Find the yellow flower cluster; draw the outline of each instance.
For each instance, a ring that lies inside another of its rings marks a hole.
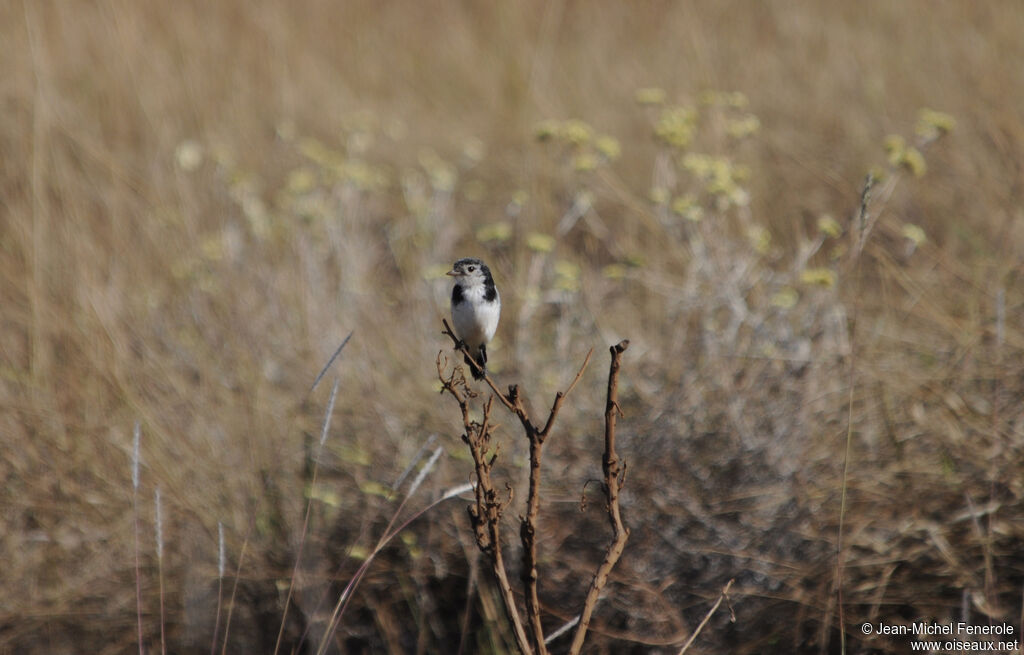
[[[609,135],[596,133],[592,126],[580,119],[569,119],[564,121],[546,120],[540,123],[535,130],[535,137],[542,142],[550,141],[563,143],[570,148],[572,165],[575,170],[581,172],[591,171],[618,158],[621,154],[621,147],[617,139]]]
[[[827,237],[834,238],[838,238],[842,233],[842,227],[832,216],[827,214],[819,217],[817,224],[818,230]]]
[[[476,236],[479,241],[484,242],[494,241],[503,242],[511,238],[513,232],[512,225],[506,221],[497,222],[485,225],[478,229]]]
[[[330,148],[314,138],[307,137],[299,140],[298,149],[305,157],[318,166],[323,173],[323,182],[338,181],[348,183],[363,191],[378,191],[388,188],[390,177],[385,169],[371,164],[360,158],[350,157],[336,150]],[[300,168],[292,173],[300,177],[295,179],[289,178],[289,190],[296,193],[309,192],[318,180],[309,178],[314,175],[310,169]],[[297,189],[291,182],[299,183]]]
[[[575,292],[579,290],[580,286],[580,282],[581,270],[580,266],[568,260],[561,259],[556,261],[554,265],[555,279],[554,285],[556,289],[569,292]]]
[[[925,174],[927,167],[922,153],[916,148],[907,144],[905,139],[899,135],[894,134],[886,137],[884,143],[889,164],[894,167],[903,167],[910,171],[915,177],[920,177]]]
[[[712,106],[719,106],[737,109],[741,109],[747,107],[749,103],[747,96],[743,92],[737,91],[725,91],[707,90],[700,94],[700,102],[705,105]]]
[[[810,286],[814,286],[833,287],[836,282],[836,276],[835,272],[827,268],[810,268],[802,271],[800,275],[801,282]]]
[[[731,138],[742,139],[757,133],[760,129],[760,120],[754,114],[747,114],[737,119],[730,121],[725,129]]]
[[[698,113],[695,108],[686,106],[671,106],[665,108],[658,117],[654,127],[655,135],[671,147],[684,148],[690,145],[696,133],[698,124]]]
[[[956,120],[949,114],[926,108],[919,110],[918,121],[915,128],[916,133],[921,137],[927,140],[933,140],[944,134],[951,132],[954,128],[956,124]]]
[[[553,236],[537,232],[531,232],[526,237],[526,243],[527,247],[534,251],[544,253],[551,252],[554,248],[556,242]]]
[[[781,309],[790,309],[796,305],[799,300],[799,293],[791,287],[787,285],[774,294],[770,300],[771,304]]]
[[[770,231],[766,227],[754,225],[749,227],[746,231],[748,240],[750,241],[751,245],[757,253],[762,255],[767,254],[770,248],[772,239]]]
[[[911,242],[916,248],[927,240],[926,234],[920,226],[910,223],[905,223],[902,228],[902,235]]]
[[[660,105],[665,103],[666,99],[666,93],[663,89],[655,87],[637,89],[635,93],[634,98],[637,103],[641,105]]]
[[[447,193],[453,191],[458,178],[458,172],[455,166],[445,160],[432,150],[426,149],[420,153],[418,158],[420,165],[428,177],[432,188],[436,191]]]
[[[701,220],[704,216],[704,208],[698,202],[694,194],[686,194],[677,197],[672,201],[671,208],[674,213],[690,221],[696,222]]]
[[[736,206],[746,206],[749,202],[749,194],[739,183],[749,178],[749,170],[743,166],[736,166],[727,157],[719,157],[698,153],[688,153],[683,159],[683,167],[704,183],[705,191]]]

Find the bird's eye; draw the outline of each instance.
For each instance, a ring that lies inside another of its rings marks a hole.
[[[475,266],[469,266],[468,269],[469,272],[471,272],[475,271]]]

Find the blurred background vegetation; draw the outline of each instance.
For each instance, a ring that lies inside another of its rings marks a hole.
[[[720,609],[689,652],[839,652],[839,585],[848,646],[858,652],[903,652],[908,642],[861,636],[860,621],[956,620],[1019,623],[1024,575],[1021,477],[1024,217],[1024,8],[1019,2],[521,2],[517,3],[96,1],[0,3],[0,305],[0,504],[3,508],[0,652],[137,652],[136,581],[140,582],[145,647],[189,653],[227,637],[227,652],[272,652],[283,621],[282,653],[314,648],[330,610],[409,490],[406,468],[423,469],[423,443],[444,449],[402,516],[471,478],[455,407],[439,400],[435,366],[449,291],[443,272],[457,256],[480,256],[492,265],[505,306],[491,361],[500,384],[522,381],[538,408],[567,383],[590,347],[598,354],[548,442],[540,540],[545,625],[553,630],[576,613],[609,532],[598,500],[578,510],[583,484],[599,475],[604,347],[626,337],[619,450],[629,465],[623,512],[634,533],[594,622],[589,652],[676,652],[730,578],[735,623]],[[342,619],[336,648],[346,652],[509,652],[512,642],[468,528],[464,500],[450,499],[419,518],[375,560]],[[500,459],[513,486],[522,490],[525,448],[508,420]],[[333,380],[340,388],[315,486],[308,475]],[[854,220],[867,171],[878,174],[867,225]],[[139,489],[132,486],[132,425],[142,433]],[[311,382],[348,333],[353,337],[316,390]],[[160,545],[153,498],[160,488]]]

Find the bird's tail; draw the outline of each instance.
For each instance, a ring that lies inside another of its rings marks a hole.
[[[481,346],[475,355],[477,363],[474,363],[468,356],[464,356],[465,362],[469,367],[473,377],[476,380],[484,379],[486,375],[486,363],[487,359],[485,346]],[[478,362],[480,366],[476,366]]]

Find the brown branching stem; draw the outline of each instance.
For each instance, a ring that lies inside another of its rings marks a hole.
[[[478,547],[488,558],[499,587],[505,610],[519,649],[522,653],[530,653],[530,643],[518,611],[503,559],[500,538],[500,521],[504,508],[512,499],[511,492],[507,500],[503,502],[494,486],[490,473],[496,456],[487,457],[494,426],[490,421],[493,396],[484,403],[482,422],[475,421],[470,417],[469,399],[477,394],[469,389],[461,369],[454,370],[446,376],[447,360],[439,353],[437,360],[437,370],[444,391],[448,392],[457,402],[462,414],[464,430],[462,438],[470,449],[474,463],[477,482],[475,486],[475,504],[468,506],[468,513]]]
[[[622,521],[619,493],[625,482],[625,465],[620,463],[615,447],[616,421],[621,412],[618,402],[618,380],[622,354],[628,347],[630,341],[625,340],[610,348],[611,360],[608,382],[605,416],[605,449],[602,461],[604,480],[602,486],[605,493],[607,504],[606,508],[614,537],[608,546],[603,560],[594,576],[587,594],[569,652],[574,655],[581,651],[593,613],[609,575],[621,556],[629,536],[629,530]]]
[[[470,420],[468,400],[477,394],[469,389],[464,375],[459,368],[446,375],[447,364],[439,353],[437,363],[443,389],[452,395],[460,405],[465,431],[463,439],[470,448],[478,481],[475,504],[468,509],[479,549],[490,559],[520,651],[542,655],[547,653],[543,630],[538,592],[537,550],[536,535],[540,505],[542,447],[553,428],[556,419],[567,396],[577,385],[590,361],[591,349],[566,391],[557,393],[543,427],[538,427],[529,414],[517,385],[510,385],[507,393],[500,392],[489,375],[483,378],[493,393],[484,404],[482,423]],[[523,546],[521,579],[523,586],[526,614],[525,628],[517,608],[504,566],[498,528],[502,511],[511,499],[503,503],[499,500],[490,475],[495,456],[487,458],[491,434],[490,413],[494,396],[519,419],[529,443],[530,474],[525,516],[520,516],[520,538]],[[443,319],[444,333],[451,338],[455,347],[466,357],[472,359],[467,349],[452,331],[447,321]],[[622,343],[617,348],[626,349]]]

